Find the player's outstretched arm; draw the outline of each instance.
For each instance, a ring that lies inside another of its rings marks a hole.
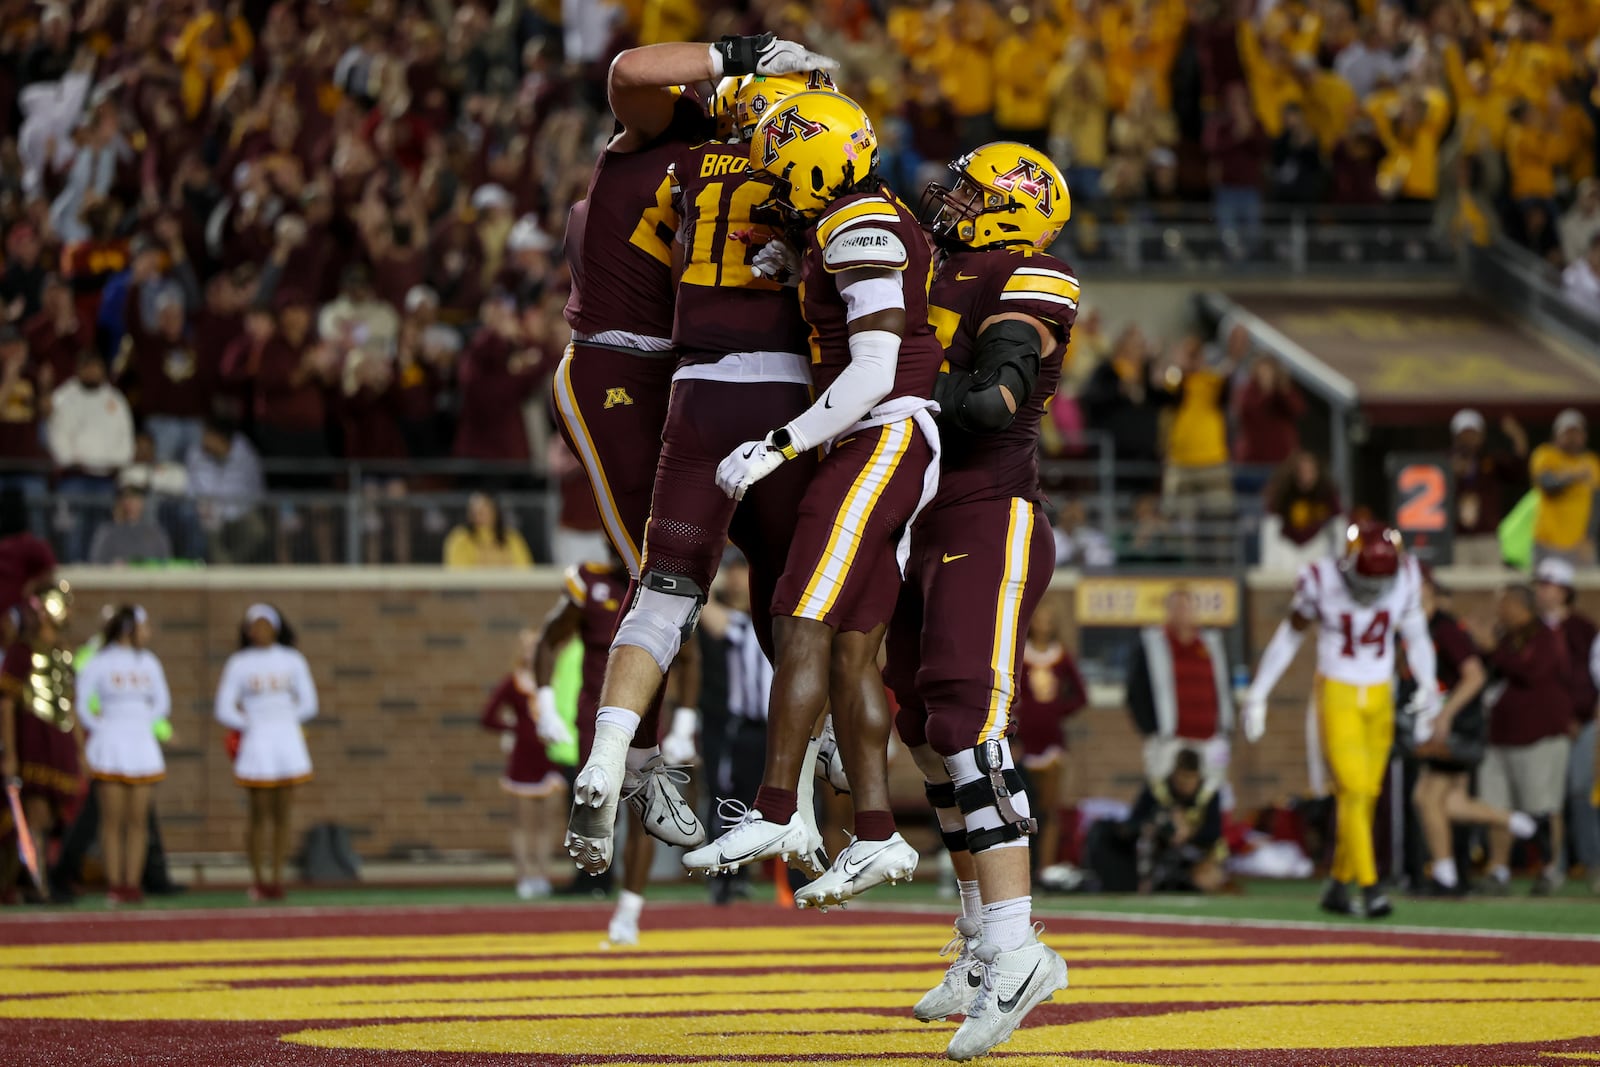
[[[776,39],[772,33],[749,36],[726,36],[715,42],[671,42],[627,50],[615,57],[608,74],[608,97],[614,116],[623,128],[610,145],[616,151],[635,151],[665,130],[672,120],[676,100],[671,88],[756,73],[771,75],[837,68],[836,61],[812,52],[795,42]]]

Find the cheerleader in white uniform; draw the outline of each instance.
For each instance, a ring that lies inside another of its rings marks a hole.
[[[140,883],[146,856],[148,816],[152,786],[165,777],[165,765],[158,736],[165,733],[172,702],[160,660],[144,647],[148,637],[148,617],[142,608],[128,604],[115,610],[105,625],[101,647],[77,676],[77,705],[87,736],[85,754],[100,808],[102,846],[109,886],[108,898],[112,904],[141,902]]]
[[[293,633],[276,609],[263,603],[248,608],[241,629],[241,648],[226,661],[214,706],[217,721],[240,734],[234,765],[235,780],[250,796],[248,850],[254,881],[251,899],[281,899],[283,871],[290,843],[289,826],[294,787],[311,779],[312,765],[301,725],[318,714],[317,694],[306,658],[293,647]],[[271,879],[264,878],[264,841],[269,823],[272,830]]]

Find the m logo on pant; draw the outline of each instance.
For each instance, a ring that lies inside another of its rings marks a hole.
[[[633,400],[628,394],[624,387],[607,388],[603,405],[603,409],[608,410],[617,406],[630,406],[634,404]]]

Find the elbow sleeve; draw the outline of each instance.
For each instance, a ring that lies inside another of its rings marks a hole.
[[[935,397],[947,422],[968,433],[981,434],[998,432],[1008,427],[1021,407],[1028,401],[1037,383],[1043,356],[1038,331],[1032,323],[1014,319],[1006,319],[989,325],[979,336],[971,370],[953,369],[939,378]]]

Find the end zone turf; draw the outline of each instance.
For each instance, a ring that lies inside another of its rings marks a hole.
[[[906,1008],[943,970],[935,954],[949,930],[933,917],[880,910],[809,915],[771,908],[652,907],[640,950],[600,952],[607,911],[596,907],[341,910],[334,909],[98,915],[76,921],[0,922],[0,1061],[18,1067],[368,1064],[467,1067],[508,1064],[764,1064],[940,1061],[953,1024],[921,1026]],[[1512,1067],[1600,1064],[1600,941],[1326,928],[1280,928],[1081,918],[1050,920],[1049,938],[1072,964],[1072,986],[1001,1049],[1005,1063],[1075,1067]]]

